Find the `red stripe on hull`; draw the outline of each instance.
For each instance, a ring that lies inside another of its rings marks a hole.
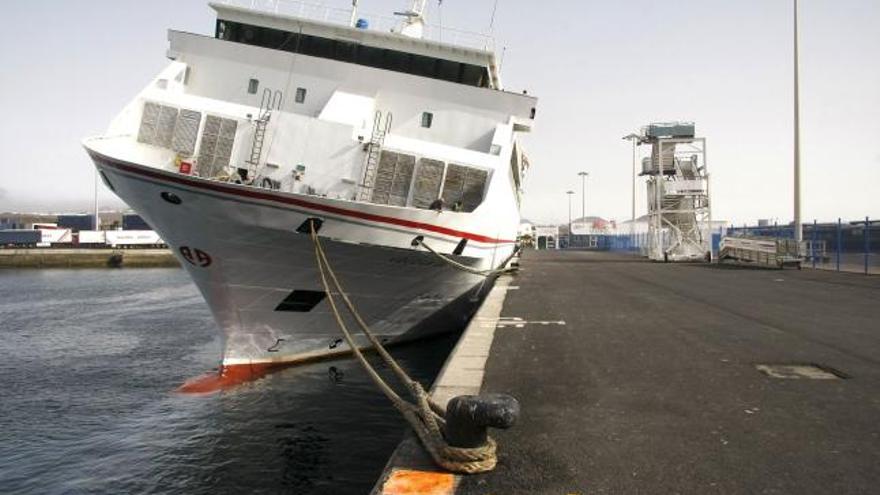
[[[221,366],[219,371],[205,374],[188,380],[175,390],[183,394],[209,394],[219,392],[249,382],[259,379],[272,372],[291,366],[297,363],[259,363],[255,364],[245,364]]]
[[[177,175],[171,175],[146,169],[145,167],[125,163],[88,149],[94,160],[127,172],[152,178],[184,185],[195,188],[205,189],[232,195],[286,204],[337,215],[355,218],[368,221],[418,229],[470,240],[481,243],[496,244],[514,243],[515,241],[494,238],[426,223],[369,213],[316,203],[300,199],[262,191],[245,190],[216,183],[199,181]]]

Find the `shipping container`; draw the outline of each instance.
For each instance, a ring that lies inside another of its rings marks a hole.
[[[0,230],[0,247],[36,247],[41,241],[41,232],[37,230],[31,230],[18,229],[14,230]]]
[[[70,246],[73,242],[73,237],[70,229],[58,228],[42,228],[36,231],[41,233],[41,240],[38,246],[45,247]]]
[[[78,242],[80,246],[87,247],[105,246],[106,242],[105,231],[84,230],[79,232]]]
[[[58,227],[68,228],[75,232],[86,230],[95,230],[95,219],[93,215],[87,214],[64,214],[62,215],[58,215],[57,220]]]
[[[164,243],[157,233],[151,230],[131,230],[127,231],[121,230],[115,230],[113,231],[106,231],[105,235],[106,239],[106,244],[114,248],[135,247],[153,247],[164,246]]]
[[[125,213],[122,217],[122,230],[152,230],[152,227],[148,225],[144,219],[140,215],[132,213]]]

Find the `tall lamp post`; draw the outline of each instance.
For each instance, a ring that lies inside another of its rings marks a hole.
[[[94,179],[94,230],[100,230],[100,222],[98,200],[98,187],[99,189],[98,180],[98,170],[95,166]]]
[[[582,221],[585,221],[586,217],[585,212],[585,197],[586,199],[585,190],[585,185],[586,177],[590,174],[586,171],[582,171],[577,174],[582,178]]]
[[[569,245],[571,244],[572,230],[572,209],[571,211],[572,204],[571,202],[574,191],[569,190],[565,193],[568,195],[568,233]]]
[[[794,236],[800,255],[800,247],[803,239],[801,216],[800,153],[799,104],[799,58],[798,35],[798,0],[793,0],[794,28],[794,129]]]
[[[632,133],[622,138],[622,139],[632,141],[632,181],[631,204],[631,237],[634,233],[636,216],[636,194],[637,160],[637,154],[636,147],[640,138],[637,134]]]

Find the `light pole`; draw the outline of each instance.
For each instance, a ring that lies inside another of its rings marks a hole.
[[[571,202],[574,191],[569,190],[565,193],[568,195],[568,232],[569,244],[571,244],[572,229],[571,206],[572,206]]]
[[[585,212],[585,185],[586,177],[590,174],[586,171],[582,171],[577,174],[582,178],[582,221],[585,221],[586,217]]]
[[[100,222],[98,200],[98,170],[95,166],[94,179],[94,230],[100,230]]]
[[[799,255],[800,255],[800,247],[803,240],[803,236],[801,218],[801,212],[800,161],[800,143],[799,120],[799,58],[798,35],[798,0],[793,0],[794,26],[794,126],[794,235]]]
[[[632,133],[622,138],[622,139],[632,141],[632,181],[631,204],[631,235],[634,234],[636,215],[636,198],[637,156],[636,147],[640,137],[639,135]]]

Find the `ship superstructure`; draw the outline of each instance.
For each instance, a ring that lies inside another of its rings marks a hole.
[[[479,270],[494,269],[512,254],[519,221],[521,185],[527,165],[518,136],[531,130],[537,99],[503,90],[490,38],[461,32],[439,32],[424,22],[424,0],[416,0],[392,29],[381,29],[355,11],[335,10],[298,2],[272,2],[260,9],[211,2],[217,14],[215,37],[169,30],[169,65],[121,111],[103,135],[83,141],[107,186],[140,213],[173,249],[207,300],[224,336],[223,375],[242,368],[255,373],[270,366],[344,351],[320,286],[307,225],[314,219],[327,252],[352,298],[372,326],[390,340],[415,338],[449,327],[448,318],[467,318],[486,282],[485,277],[453,267],[413,242],[416,238],[455,261]]]

